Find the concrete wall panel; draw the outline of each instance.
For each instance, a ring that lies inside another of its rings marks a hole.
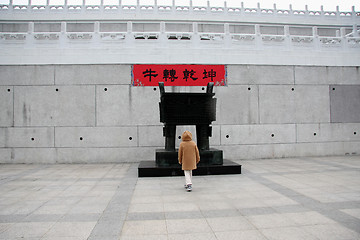
[[[16,148],[27,147],[32,147],[36,148],[43,147],[54,147],[54,128],[38,127],[40,128],[5,128],[5,147],[12,147]]]
[[[209,138],[209,140],[210,148],[215,147],[217,148],[221,143],[221,126],[219,125],[213,125],[212,128],[212,137]]]
[[[7,127],[8,126],[12,126],[13,124],[13,87],[5,86],[0,86],[0,127],[3,126]]]
[[[158,125],[160,122],[159,106],[160,96],[158,89],[150,87],[133,87],[128,85],[126,86],[97,86],[97,125],[102,126],[136,125]]]
[[[55,83],[60,85],[64,84],[68,85],[85,84],[131,84],[131,65],[57,65],[55,68]]]
[[[0,148],[3,147],[5,147],[5,138],[6,128],[0,128]]]
[[[360,72],[359,67],[334,67],[312,66],[313,67],[307,66],[295,66],[295,83],[298,84],[359,84],[360,78]]]
[[[55,164],[56,162],[56,149],[54,148],[14,148],[13,151],[13,159],[11,159],[11,163],[22,164],[29,164],[33,163],[42,164]]]
[[[295,96],[295,104],[296,110],[295,119],[296,123],[326,123],[330,122],[330,99],[329,95],[328,86],[307,86],[302,85],[302,86],[294,86]]]
[[[350,123],[360,123],[360,85],[347,85],[343,86],[339,85],[331,85],[329,90],[330,92],[331,119],[331,122]]]
[[[349,155],[358,155],[360,152],[360,142],[351,142],[347,143],[341,142],[320,142],[316,143],[307,143],[287,144],[245,145],[231,145],[221,146],[221,148],[224,152],[224,159],[235,160],[247,159],[249,160],[253,159],[272,158],[283,158],[317,156],[326,156]]]
[[[258,87],[253,85],[249,86],[240,86],[230,85],[227,87],[219,87],[215,89],[215,96],[217,99],[217,117],[216,124],[254,124],[259,122],[258,117]]]
[[[138,127],[139,137],[139,146],[141,147],[143,146],[164,148],[165,144],[165,139],[163,136],[163,126],[140,126]]]
[[[323,143],[307,143],[297,144],[295,145],[296,149],[296,152],[297,156],[327,156],[346,155],[350,155],[359,154],[360,145],[360,141],[359,143],[353,142],[355,143],[333,142],[325,142]]]
[[[9,148],[0,148],[0,163],[12,163],[12,159],[11,155],[12,157],[11,151],[13,151]],[[1,134],[1,129],[0,132]]]
[[[95,126],[95,86],[48,86],[30,86],[28,87],[15,87],[15,101],[14,105],[15,119],[15,126]]]
[[[294,68],[291,66],[262,66],[256,65],[258,66],[252,65],[228,65],[227,70],[228,84],[294,84]]]
[[[92,147],[96,148],[107,147],[133,147],[138,145],[137,128],[135,127],[95,127],[97,128],[89,127],[56,127],[55,130],[55,137],[56,135],[55,146],[58,147],[86,147],[84,148]]]
[[[268,144],[264,145],[239,145],[233,146],[229,145],[225,146],[221,146],[224,155],[224,159],[234,160],[247,159],[251,159],[274,158],[280,158],[291,157],[295,156],[295,144]]]
[[[59,163],[115,163],[134,162],[138,162],[144,160],[155,160],[155,152],[156,148],[152,147],[130,147],[128,148],[60,148],[56,149],[56,162]]]
[[[0,66],[0,85],[54,85],[54,66],[49,65],[21,66],[8,66]]]
[[[286,85],[282,86],[274,85],[265,86],[261,85],[259,88],[259,101],[260,123],[294,123],[296,120],[296,106],[295,101],[296,97],[293,85]]]
[[[321,142],[338,141],[336,142],[345,141],[343,142],[350,141],[360,141],[360,123],[352,123],[345,124],[334,123],[330,124],[301,124],[297,125],[297,142]]]
[[[221,145],[248,144],[260,144],[283,143],[295,143],[296,139],[295,126],[294,124],[290,124],[274,125],[268,124],[270,125],[221,125]]]
[[[305,123],[326,122],[330,122],[330,112],[328,86],[308,86],[304,85],[300,86],[288,85],[275,85],[265,86],[261,85],[259,88],[259,93],[260,123]]]

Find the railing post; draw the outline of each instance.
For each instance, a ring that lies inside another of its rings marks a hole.
[[[66,14],[68,10],[68,1],[66,0],[64,0],[64,10]]]
[[[121,14],[123,10],[122,7],[122,0],[118,0],[118,12]]]
[[[321,17],[324,18],[325,14],[323,5],[321,5]]]
[[[132,45],[134,42],[133,32],[132,23],[133,22],[129,21],[127,23],[127,31],[125,39],[125,42],[130,45]]]
[[[289,15],[292,16],[294,15],[293,12],[292,4],[290,4],[289,7]]]
[[[156,15],[158,14],[158,7],[157,0],[154,0],[154,9],[153,10]]]
[[[290,29],[289,25],[285,25],[284,28],[285,42],[288,49],[290,49],[292,45],[290,33]]]
[[[345,27],[341,27],[339,33],[339,37],[341,37],[341,45],[345,50],[348,46],[348,44],[346,36],[346,31]]]
[[[34,43],[34,22],[29,22],[28,25],[28,29],[26,37],[26,46],[27,44],[30,48]]]
[[[262,47],[262,39],[261,35],[260,26],[261,25],[257,24],[255,26],[255,37],[256,47],[259,49],[263,48]]]
[[[355,21],[356,21],[357,15],[356,11],[355,10],[355,6],[352,6],[352,15],[351,13],[352,17],[352,20]]]
[[[159,34],[160,45],[161,47],[165,46],[167,42],[166,29],[165,29],[166,27],[165,22],[161,21],[163,22],[160,22],[160,36]]]
[[[9,10],[11,14],[13,11],[13,0],[10,0],[9,3]]]
[[[48,12],[50,11],[50,0],[47,0],[46,3],[45,9],[47,13]]]
[[[317,51],[319,49],[320,41],[319,43],[318,30],[316,26],[315,27],[314,26],[312,30],[313,38],[314,46]]]
[[[137,0],[136,5],[136,11],[139,15],[141,11],[140,3],[140,0]]]
[[[273,11],[274,9],[273,15],[277,15],[277,6],[274,2],[273,7]]]
[[[59,38],[61,47],[64,47],[65,43],[66,45],[67,35],[66,33],[67,29],[66,22],[61,22],[61,33]],[[65,4],[67,4],[66,2]]]
[[[83,0],[82,3],[81,12],[84,13],[85,13],[86,9],[86,2],[85,1],[87,0]]]
[[[224,37],[225,45],[226,47],[230,47],[231,45],[230,27],[229,23],[225,23],[224,26],[224,31],[225,35]]]
[[[94,33],[93,40],[95,44],[96,45],[100,45],[100,39],[101,41],[100,34],[100,22],[96,21],[94,24]]]
[[[32,4],[32,0],[28,0],[27,12],[30,12],[32,10],[32,6],[31,8]]]
[[[193,22],[193,33],[192,40],[195,47],[197,47],[198,46],[200,42],[200,38],[198,32],[198,24],[197,22]]]

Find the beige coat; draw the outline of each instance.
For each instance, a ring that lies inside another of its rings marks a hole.
[[[193,170],[197,168],[197,163],[199,163],[200,159],[199,151],[196,144],[192,139],[192,135],[189,131],[185,131],[182,135],[182,142],[180,143],[178,156],[179,164],[182,164],[182,170]]]

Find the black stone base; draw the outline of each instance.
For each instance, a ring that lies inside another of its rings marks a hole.
[[[155,158],[156,163],[158,166],[162,166],[164,167],[178,164],[178,149],[175,150],[177,151],[168,151],[164,149],[156,149]],[[209,150],[200,150],[200,164],[211,165],[222,165],[223,163],[223,152],[224,151],[212,148]]]
[[[141,161],[138,170],[138,177],[153,177],[176,176],[183,176],[184,174],[180,164],[165,166],[158,166],[155,161]],[[227,160],[223,160],[223,165],[211,165],[199,164],[196,170],[193,171],[193,175],[211,175],[234,174],[241,174],[241,165],[231,161]]]

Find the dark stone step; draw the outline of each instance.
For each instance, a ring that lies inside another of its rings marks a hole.
[[[177,176],[183,176],[184,174],[182,168],[181,170],[181,165],[177,164],[170,165],[166,166],[158,166],[155,161],[141,161],[138,168],[138,177],[154,177]],[[193,170],[193,175],[211,175],[234,174],[241,174],[241,165],[229,160],[224,159],[222,165],[215,165],[199,164],[196,170]]]

